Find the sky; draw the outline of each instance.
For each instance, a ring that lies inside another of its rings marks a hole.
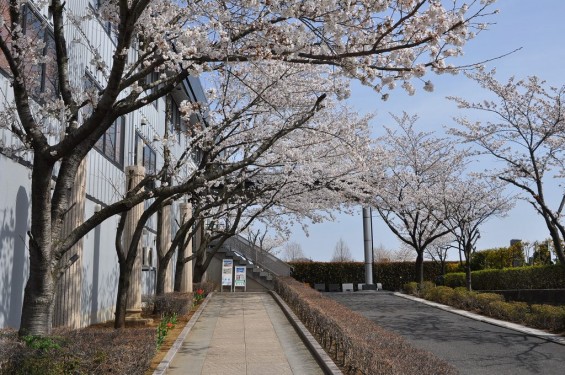
[[[501,12],[488,19],[494,23],[488,31],[481,33],[464,47],[465,56],[453,62],[461,65],[488,60],[522,48],[508,56],[485,64],[488,69],[496,68],[498,79],[503,81],[512,76],[519,78],[535,75],[545,80],[551,85],[559,87],[565,84],[565,43],[562,38],[565,34],[565,23],[562,18],[565,13],[565,0],[498,0],[494,7]],[[461,114],[453,102],[447,101],[446,96],[458,96],[474,100],[485,96],[485,92],[477,84],[462,75],[448,75],[436,76],[432,74],[423,78],[431,79],[435,88],[431,94],[419,88],[414,96],[409,96],[400,89],[394,90],[386,102],[380,101],[380,95],[357,83],[353,84],[349,104],[361,113],[376,112],[376,116],[371,125],[374,137],[383,134],[382,125],[392,126],[393,122],[390,113],[399,114],[403,111],[420,116],[416,126],[417,130],[432,130],[442,135],[445,128],[457,126],[452,118]],[[290,241],[299,243],[306,257],[317,261],[330,261],[336,242],[343,239],[350,249],[355,260],[363,261],[363,239],[361,207],[356,215],[337,215],[336,221],[309,225],[308,235],[299,227],[294,228]],[[481,237],[477,244],[477,250],[507,246],[512,238],[526,241],[545,240],[549,235],[542,218],[536,214],[531,206],[523,201],[517,201],[515,206],[505,218],[492,218],[481,227]],[[400,242],[373,211],[373,243],[392,250],[400,248]],[[473,112],[465,111],[465,115],[472,119]],[[455,260],[458,256],[453,252],[450,257]],[[554,196],[560,194],[555,185]]]

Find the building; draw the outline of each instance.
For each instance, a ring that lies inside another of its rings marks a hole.
[[[198,79],[188,78],[169,95],[119,118],[103,136],[88,155],[81,170],[83,174],[77,177],[76,204],[68,214],[79,223],[124,193],[126,188],[126,171],[151,172],[161,168],[163,160],[157,141],[164,133],[166,127],[176,135],[172,153],[180,153],[186,146],[186,130],[192,125],[182,120],[179,109],[181,101],[205,101],[204,93]],[[30,170],[31,160],[30,153],[17,151],[18,140],[9,130],[0,128],[0,228],[0,327],[19,327],[24,289],[29,272],[26,233],[30,224]],[[114,242],[118,217],[112,217],[85,236],[77,249],[69,254],[74,262],[61,279],[62,287],[56,302],[54,324],[78,328],[94,323],[113,319],[118,279],[118,265]],[[110,62],[115,44],[115,36],[112,26],[95,17],[82,19],[80,29],[69,23],[66,30],[70,60],[69,65],[70,78],[76,87],[90,88],[105,85],[104,76],[92,63],[93,57],[89,49],[85,47],[85,40],[96,46],[104,61]],[[164,241],[171,240],[181,209],[190,212],[190,207],[176,202],[164,226],[158,229],[156,219],[152,218],[144,230],[140,260],[143,269],[137,287],[147,294],[153,293],[156,264],[155,245],[157,230],[165,232]],[[30,2],[22,8],[25,15],[22,27],[24,33],[32,33],[45,41],[45,54],[54,54],[52,27],[49,9],[36,7],[34,2]],[[34,68],[40,77],[34,89],[38,95],[57,89],[53,74],[56,69],[51,60]],[[6,105],[13,97],[10,88],[10,74],[3,54],[0,58],[0,90],[3,95],[0,106]],[[96,13],[99,0],[74,0],[65,4],[73,12],[84,15],[88,8]],[[49,133],[55,138],[61,131],[57,124],[52,124]],[[186,274],[186,290],[191,290],[191,276]],[[173,279],[167,281],[166,290],[172,290]],[[7,0],[0,0],[0,5],[5,12]]]

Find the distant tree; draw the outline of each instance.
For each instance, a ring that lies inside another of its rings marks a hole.
[[[501,183],[482,180],[474,176],[464,178],[451,182],[444,197],[445,206],[443,214],[446,219],[444,223],[454,237],[459,246],[460,251],[464,254],[466,277],[466,287],[471,291],[471,255],[480,236],[479,227],[489,219],[496,216],[503,216],[513,206],[512,199],[503,194],[504,187]]]
[[[348,246],[342,238],[340,238],[336,244],[334,248],[334,251],[331,260],[333,262],[350,262],[354,260],[350,250]]]
[[[525,261],[524,256],[524,247],[521,242],[517,242],[508,247],[503,247],[478,251],[472,254],[470,263],[473,270],[492,269],[498,269],[507,268],[524,265]]]
[[[288,242],[283,248],[282,252],[282,256],[285,261],[290,262],[297,261],[301,260],[305,258],[302,248],[300,244],[296,242]]]
[[[452,235],[446,235],[433,242],[426,250],[426,256],[434,262],[440,264],[441,270],[441,274],[445,276],[446,270],[446,264],[449,250],[456,247],[456,238]]]
[[[544,241],[539,243],[535,242],[534,246],[534,250],[532,262],[535,265],[544,265],[551,264],[551,254],[549,249],[549,245],[548,241]]]
[[[418,117],[404,113],[402,117],[392,116],[398,125],[396,129],[386,128],[386,135],[380,139],[381,165],[376,165],[374,175],[379,177],[375,183],[382,185],[378,190],[373,205],[377,210],[385,223],[398,238],[416,252],[415,281],[423,283],[423,270],[424,254],[427,246],[451,231],[446,225],[444,198],[451,181],[455,181],[458,173],[463,169],[465,154],[456,150],[451,140],[435,137],[433,133],[416,131],[414,125]]]

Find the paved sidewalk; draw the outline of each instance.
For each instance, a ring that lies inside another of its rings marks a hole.
[[[215,293],[210,300],[174,358],[167,372],[174,375],[227,374],[244,374],[249,375],[262,374],[323,374],[323,372],[270,294],[266,293]]]

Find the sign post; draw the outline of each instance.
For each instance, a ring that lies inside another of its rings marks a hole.
[[[235,277],[234,290],[238,287],[243,287],[244,291],[246,291],[246,267],[244,266],[236,266],[235,269]]]
[[[232,290],[233,291],[232,283],[233,277],[232,272],[233,274],[233,259],[223,259],[222,272],[222,278],[221,289],[222,293],[225,286],[229,287],[231,293]]]

